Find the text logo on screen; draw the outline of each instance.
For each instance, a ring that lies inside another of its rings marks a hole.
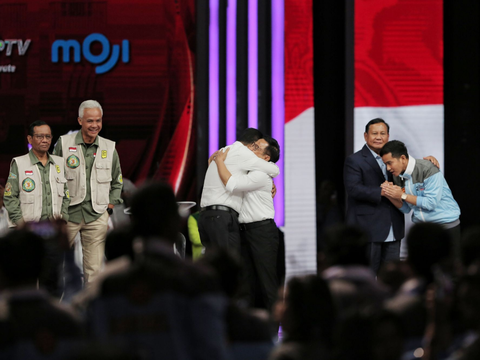
[[[97,33],[93,33],[86,37],[83,42],[82,47],[77,40],[57,40],[52,44],[51,53],[52,62],[56,64],[59,60],[59,52],[62,48],[63,56],[63,62],[66,63],[70,62],[70,50],[73,49],[73,61],[76,63],[80,62],[82,52],[85,59],[92,64],[101,64],[94,69],[97,74],[102,74],[111,70],[117,63],[119,59],[121,50],[122,60],[123,63],[129,63],[129,40],[122,40],[122,45],[120,50],[120,45],[114,44],[111,48],[110,52],[110,42],[104,35]],[[97,55],[92,54],[91,49],[91,44],[98,41],[102,47],[101,53]]]
[[[11,56],[13,51],[14,45],[16,45],[18,51],[18,55],[23,56],[24,56],[28,49],[32,39],[28,39],[24,41],[20,39],[6,39],[4,40],[0,40],[0,52],[3,52],[5,49],[5,55],[7,56]]]

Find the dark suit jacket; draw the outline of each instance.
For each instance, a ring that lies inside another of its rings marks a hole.
[[[385,180],[384,176],[376,160],[366,144],[361,150],[347,157],[344,166],[344,182],[347,194],[347,205],[346,220],[347,224],[357,225],[361,227],[369,233],[371,242],[383,242],[388,236],[391,224],[393,224],[394,239],[399,240],[404,237],[404,214],[399,211],[387,198],[381,196],[381,190],[380,186]],[[391,174],[388,174],[391,182]]]

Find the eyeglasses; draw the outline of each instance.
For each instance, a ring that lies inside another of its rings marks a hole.
[[[34,137],[38,140],[43,140],[44,138],[49,141],[52,139],[52,135],[48,135],[34,134]]]
[[[254,152],[255,151],[256,151],[260,149],[260,148],[254,141],[251,145],[251,146]]]

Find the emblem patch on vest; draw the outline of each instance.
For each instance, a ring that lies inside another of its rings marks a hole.
[[[79,158],[75,155],[70,155],[67,159],[66,164],[68,167],[73,169],[77,168],[80,164],[80,162]]]
[[[72,152],[76,152],[77,150],[77,148],[75,147],[69,147],[69,151]]]
[[[55,166],[57,173],[61,173],[61,169],[60,169],[59,165],[55,165]]]
[[[11,179],[16,179],[17,177],[17,175],[12,172],[10,172],[8,178]]]
[[[31,170],[26,170],[25,173],[26,176],[33,176],[33,171]]]
[[[101,153],[101,158],[103,159],[107,158],[107,150],[102,150]]]
[[[25,178],[22,183],[22,189],[26,192],[32,192],[35,188],[35,183],[33,179],[29,178]]]
[[[10,182],[7,182],[5,188],[4,196],[11,196],[11,193],[12,187]]]
[[[118,182],[122,184],[123,184],[123,178],[121,173],[118,177]]]

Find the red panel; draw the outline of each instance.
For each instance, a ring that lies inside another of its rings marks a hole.
[[[313,79],[313,25],[312,0],[285,0],[285,121],[288,122],[306,110],[314,106]]]
[[[355,0],[355,107],[373,106],[382,107],[443,104],[443,0]]]

